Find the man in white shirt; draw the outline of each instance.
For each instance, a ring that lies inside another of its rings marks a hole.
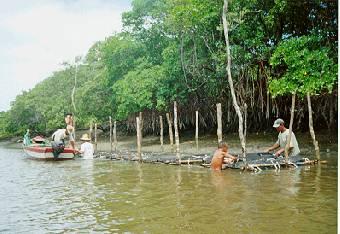
[[[65,129],[59,129],[53,133],[52,136],[52,141],[57,142],[64,142],[66,137],[67,135],[68,137],[68,131]]]
[[[52,136],[52,141],[51,143],[53,151],[54,158],[57,159],[59,155],[59,154],[63,152],[65,147],[65,139],[69,134],[67,130],[68,129],[59,129],[53,133]]]
[[[94,151],[93,143],[92,145],[90,142],[91,140],[88,134],[83,134],[80,140],[85,141],[81,145],[80,151],[79,151],[84,159],[93,159]]]
[[[274,151],[272,150],[278,149],[275,154],[275,157],[277,157],[284,153],[285,147],[287,143],[289,133],[289,129],[285,128],[283,119],[276,119],[273,126],[279,132],[278,139],[275,144],[271,147],[270,147],[265,151],[267,152]],[[292,133],[289,150],[289,157],[293,157],[298,155],[300,152],[299,146],[294,133],[292,131]]]

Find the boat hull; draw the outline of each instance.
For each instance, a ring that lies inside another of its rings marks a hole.
[[[73,149],[69,148],[65,148],[63,152],[58,155],[58,158],[55,159],[53,154],[53,150],[52,147],[34,146],[24,146],[24,151],[27,155],[28,157],[36,159],[45,160],[67,160],[74,159],[75,156],[74,151]]]

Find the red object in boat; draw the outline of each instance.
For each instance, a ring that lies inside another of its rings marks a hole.
[[[45,138],[44,138],[40,136],[37,136],[32,139],[32,140],[37,143],[45,142],[46,141]]]

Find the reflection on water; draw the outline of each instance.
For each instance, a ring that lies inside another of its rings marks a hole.
[[[141,164],[130,162],[115,162],[103,160],[78,160],[59,162],[44,162],[25,159],[20,150],[0,148],[0,207],[1,211],[0,222],[0,232],[21,233],[42,233],[51,232],[55,233],[88,231],[96,233],[120,233],[124,232],[139,233],[288,233],[296,232],[319,233],[335,233],[337,217],[337,166],[334,160],[327,165],[303,167],[298,169],[284,170],[277,172],[270,170],[257,174],[243,173],[237,170],[229,170],[218,172],[194,166],[174,166]],[[336,158],[335,154],[329,158]]]

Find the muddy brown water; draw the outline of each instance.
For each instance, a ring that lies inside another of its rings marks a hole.
[[[0,144],[0,233],[215,233],[337,233],[337,144],[333,137],[325,136],[320,141],[322,152],[322,159],[327,160],[328,164],[316,166],[308,166],[278,171],[268,170],[257,173],[243,173],[237,170],[227,170],[220,172],[214,172],[198,166],[182,166],[160,165],[104,160],[76,160],[57,162],[46,162],[27,159],[21,149]],[[275,134],[263,136],[255,135],[248,137],[248,144],[253,151],[259,150],[275,139]],[[200,138],[200,153],[208,153],[216,147],[214,137]],[[298,137],[303,153],[309,156],[312,148],[308,135]],[[153,151],[158,148],[152,143],[157,143],[157,137],[144,138],[144,151]],[[188,153],[196,151],[194,143],[188,139],[184,139],[180,149]],[[126,137],[125,141],[120,143],[119,148],[134,148],[134,137]],[[232,135],[227,137],[232,151],[237,152],[238,138]],[[103,142],[97,146],[105,149],[107,143]]]

